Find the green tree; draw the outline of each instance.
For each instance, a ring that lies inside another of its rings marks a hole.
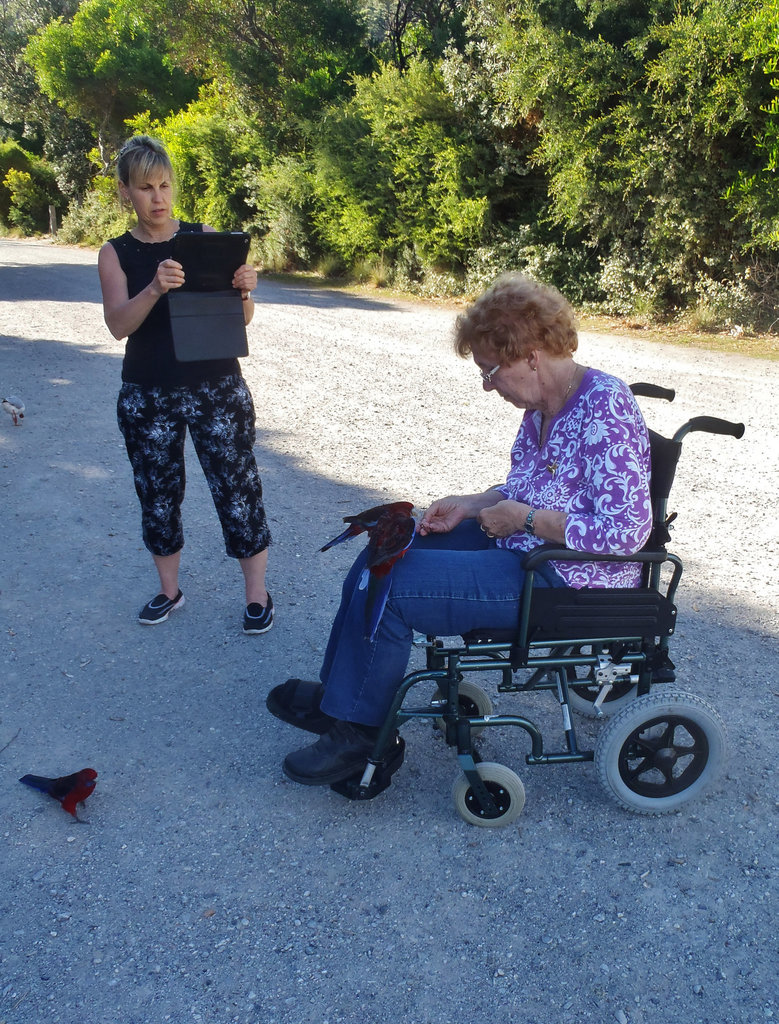
[[[325,247],[349,262],[360,256],[398,253],[408,246],[427,264],[461,265],[468,251],[482,236],[489,207],[477,148],[465,132],[438,70],[423,61],[411,63],[406,74],[389,65],[374,77],[357,80],[354,100],[328,112],[322,123],[318,142],[313,150],[316,227]]]
[[[172,66],[156,17],[127,0],[84,0],[71,20],[57,17],[32,37],[24,52],[25,58],[35,71],[41,90],[73,116],[81,118],[92,127],[104,166],[106,170],[118,142],[125,133],[125,121],[146,109],[157,117],[178,109],[196,94],[197,83],[194,77]]]
[[[57,191],[52,172],[44,173],[39,169],[37,174],[11,169],[6,175],[2,183],[10,195],[9,222],[27,235],[46,230],[48,226],[48,209]]]
[[[464,18],[466,6],[461,0],[375,0],[365,6],[372,34],[378,45],[380,56],[403,72],[413,59],[439,60],[449,47],[461,48],[465,42]]]
[[[17,228],[26,233],[46,232],[49,225],[48,208],[50,204],[59,204],[62,198],[57,186],[54,173],[45,161],[23,149],[16,142],[0,143],[0,222]]]
[[[779,183],[776,173],[779,169],[779,0],[768,0],[758,7],[750,24],[750,40],[746,53],[765,77],[765,99],[762,109],[765,118],[757,126],[754,136],[754,143],[759,163],[757,168],[743,168],[733,191],[741,215],[748,219],[752,227],[752,236],[755,246],[767,245],[773,249],[779,245]]]
[[[323,106],[351,93],[352,77],[369,69],[370,61],[366,31],[357,0],[170,0],[161,13],[179,65],[224,83],[231,82],[244,94],[248,114],[254,119],[267,138],[278,138],[283,146],[297,141],[308,123],[318,116]]]
[[[22,56],[30,37],[56,17],[71,17],[78,6],[75,0],[5,0],[0,10],[0,134],[21,144],[28,151],[46,159],[55,173],[59,190],[63,194],[58,198],[80,196],[85,192],[93,172],[87,153],[93,144],[90,131],[83,121],[68,116],[62,108],[41,92],[32,69]]]
[[[538,141],[531,160],[547,174],[551,218],[561,230],[578,232],[600,255],[604,269],[601,285],[628,308],[640,300],[665,309],[694,300],[700,282],[737,282],[744,269],[737,264],[749,227],[734,220],[734,206],[726,197],[740,170],[754,161],[754,148],[750,143],[766,95],[765,84],[748,53],[749,25],[757,0],[655,0],[642,6],[630,0],[552,0],[548,2],[488,0],[472,9],[472,29],[484,40],[483,51],[503,119],[538,122]]]

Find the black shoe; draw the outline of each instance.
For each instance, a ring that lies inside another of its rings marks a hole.
[[[351,777],[364,769],[378,734],[379,729],[354,723],[335,720],[333,726],[312,745],[293,752],[287,756],[283,763],[283,771],[291,780],[304,785],[331,785]]]
[[[155,625],[166,621],[171,611],[184,606],[185,600],[180,588],[175,598],[171,599],[164,593],[159,594],[144,606],[139,615],[138,621],[143,624]]]
[[[266,706],[272,715],[281,720],[296,727],[313,733],[322,734],[328,732],[337,720],[322,711],[320,707],[324,691],[324,684],[292,678],[272,689],[266,699]]]
[[[268,602],[264,607],[258,603],[250,603],[246,608],[243,619],[243,632],[250,635],[261,634],[270,630],[273,624],[274,615],[272,598],[268,593]]]

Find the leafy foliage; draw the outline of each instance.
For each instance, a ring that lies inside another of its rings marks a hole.
[[[765,116],[753,134],[753,165],[741,168],[731,193],[739,213],[749,223],[752,247],[768,246],[771,250],[779,246],[779,184],[776,173],[779,168],[779,0],[767,0],[766,4],[759,4],[749,24],[749,43],[745,52],[754,61],[757,76],[762,74],[765,98],[760,112]]]
[[[39,169],[36,176],[27,171],[22,171],[11,168],[7,173],[2,183],[10,198],[8,219],[12,225],[28,235],[47,230],[48,222],[48,208],[55,191],[54,176]]]
[[[316,116],[323,106],[350,92],[352,76],[368,70],[370,61],[361,13],[353,0],[179,0],[172,0],[161,10],[178,64],[204,76],[232,82],[246,97],[247,107],[268,136],[297,140],[301,124]]]
[[[66,244],[84,244],[99,247],[109,238],[120,236],[130,225],[130,217],[128,212],[120,203],[115,183],[112,178],[101,175],[95,178],[93,186],[81,202],[72,204],[58,234],[59,239]]]
[[[702,276],[717,279],[731,272],[749,238],[726,195],[752,153],[748,141],[760,117],[761,91],[747,55],[747,35],[742,15],[755,7],[751,0],[703,0],[673,4],[658,0],[640,8],[631,3],[581,4],[521,2],[512,6],[500,0],[479,7],[479,25],[490,46],[505,103],[521,117],[538,110],[542,123],[532,161],[547,172],[551,219],[560,227],[585,233],[604,261],[603,289],[627,302],[633,290],[656,308],[669,308],[694,300],[696,280]],[[512,57],[518,52],[530,55],[519,65]]]
[[[44,161],[23,149],[14,142],[0,143],[0,222],[27,234],[46,232],[49,226],[48,205],[58,203],[62,198],[52,171]]]
[[[631,316],[686,318],[700,327],[770,324],[779,319],[779,185],[779,0],[172,0],[153,14],[124,0],[6,0],[0,16],[0,133],[46,161],[65,197],[80,200],[92,172],[88,154],[96,137],[105,172],[122,137],[139,129],[162,137],[179,173],[178,212],[221,228],[247,227],[254,235],[254,256],[269,268],[317,267],[411,287],[428,294],[477,291],[503,269],[522,269],[558,286],[577,303]],[[93,241],[122,219],[108,178],[97,178],[83,202],[73,202],[65,231]],[[10,217],[11,192],[0,185],[0,216]],[[33,195],[25,178],[11,176],[15,196]]]
[[[426,263],[463,264],[469,248],[480,241],[489,207],[476,147],[463,129],[439,71],[424,62],[413,62],[405,75],[389,65],[369,79],[358,80],[355,97],[347,105],[329,111],[323,121],[320,139],[313,153],[315,207],[314,222],[323,244],[348,262],[359,256],[397,253],[408,245]]]
[[[464,17],[465,5],[458,0],[378,0],[367,8],[373,36],[376,40],[381,57],[402,72],[406,70],[412,61],[421,59],[433,61],[441,59],[449,48],[461,49],[465,41]]]
[[[145,10],[129,0],[83,0],[71,21],[61,17],[52,21],[33,36],[26,47],[25,58],[35,71],[41,90],[68,112],[85,120],[92,126],[107,168],[110,148],[115,147],[123,135],[125,120],[147,109],[159,115],[177,109],[194,96],[196,84],[193,78],[171,65],[164,51],[157,22]]]

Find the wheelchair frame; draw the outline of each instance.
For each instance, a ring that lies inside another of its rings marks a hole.
[[[397,730],[410,720],[428,719],[441,727],[447,745],[455,748],[461,771],[452,789],[455,806],[464,821],[489,828],[514,822],[525,804],[524,786],[515,771],[501,764],[483,761],[473,742],[485,730],[508,726],[524,730],[531,745],[524,762],[531,766],[594,761],[602,785],[623,807],[642,813],[668,813],[698,794],[716,777],[725,758],[725,728],[717,711],[701,697],[676,689],[657,692],[652,687],[676,679],[667,649],[676,623],[675,597],[683,571],[681,559],[665,550],[673,515],[667,516],[667,503],[683,437],[694,430],[743,437],[744,425],[710,417],[694,417],[668,439],[651,431],[653,530],[647,548],[633,556],[597,556],[545,544],[525,557],[526,575],[517,631],[502,634],[483,631],[466,635],[451,645],[434,636],[415,642],[426,649],[425,668],[407,673],[398,689],[363,772],[331,788],[352,800],[372,799],[387,788],[404,758],[405,743]],[[633,589],[563,589],[534,587],[538,567],[551,560],[642,562],[643,586]],[[465,679],[466,674],[499,672],[498,694],[549,690],[555,692],[562,718],[562,747],[548,752],[539,726],[521,714],[493,714],[492,702],[485,691]],[[581,749],[572,712],[609,720],[592,749]],[[422,705],[407,706],[408,693],[420,683],[435,683],[434,698]],[[646,384],[633,384],[634,394],[673,401],[675,392]],[[519,671],[530,673],[523,681],[516,678]]]

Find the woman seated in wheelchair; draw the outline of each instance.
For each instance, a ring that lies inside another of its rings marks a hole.
[[[366,591],[358,586],[365,562],[364,551],[347,575],[318,683],[293,679],[272,689],[267,706],[276,717],[320,736],[317,741],[287,755],[283,767],[288,778],[305,785],[331,785],[362,771],[406,669],[414,633],[451,637],[479,629],[515,629],[524,580],[523,555],[546,541],[582,552],[632,555],[646,543],[651,527],[649,438],[643,418],[628,385],[608,373],[578,364],[573,358],[578,343],[572,309],[557,291],[514,273],[499,278],[456,322],[455,349],[461,357],[471,356],[481,374],[482,387],[525,412],[511,452],[510,470],[504,486],[481,493],[446,497],[434,502],[422,517],[414,543],[394,568],[388,601],[373,640],[364,638]],[[637,563],[551,562],[536,587],[627,587],[640,585],[641,571]]]

